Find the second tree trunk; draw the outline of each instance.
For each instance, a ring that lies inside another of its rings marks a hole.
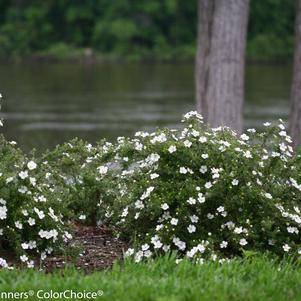
[[[205,121],[212,127],[223,126],[228,126],[239,133],[243,130],[242,114],[244,95],[244,73],[246,36],[249,4],[249,0],[199,0],[198,15],[198,35],[196,65],[196,89],[197,109],[203,116]]]

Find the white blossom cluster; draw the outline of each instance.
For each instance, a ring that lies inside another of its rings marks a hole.
[[[275,128],[265,122],[266,131],[258,133],[255,129],[250,129],[240,136],[226,127],[211,129],[203,125],[202,118],[197,112],[188,112],[183,121],[186,127],[179,130],[165,130],[152,133],[138,132],[133,141],[128,140],[118,141],[116,158],[122,157],[130,150],[127,163],[120,177],[123,184],[119,186],[122,192],[116,202],[117,206],[111,209],[121,230],[120,235],[136,240],[136,246],[128,249],[125,256],[134,256],[136,263],[149,256],[174,250],[201,263],[205,259],[224,260],[240,254],[244,250],[269,251],[280,255],[287,254],[301,254],[301,240],[299,232],[301,227],[301,180],[298,156],[293,154],[291,139],[287,134],[282,119]],[[129,166],[136,166],[128,173]]]
[[[19,242],[14,251],[25,266],[35,267],[37,256],[42,260],[53,253],[56,247],[66,247],[66,243],[72,239],[68,226],[67,216],[85,224],[95,220],[98,225],[106,224],[119,230],[119,237],[135,243],[125,252],[125,256],[132,256],[136,262],[160,254],[176,251],[181,257],[185,256],[201,264],[208,259],[223,262],[247,250],[268,252],[301,256],[301,165],[300,155],[294,153],[282,119],[277,126],[265,123],[265,132],[250,129],[240,136],[226,127],[211,129],[203,125],[203,118],[196,112],[189,112],[184,116],[183,127],[177,130],[164,129],[151,133],[138,131],[133,139],[119,137],[115,144],[103,141],[96,146],[75,140],[60,146],[39,158],[28,158],[20,153],[14,143],[3,140],[1,152],[12,156],[0,158],[0,242],[12,237]],[[9,267],[8,259],[1,256],[0,267]]]

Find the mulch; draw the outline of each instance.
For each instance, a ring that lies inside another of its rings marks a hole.
[[[123,253],[127,248],[127,244],[118,239],[113,236],[112,230],[105,226],[98,227],[78,225],[75,225],[75,229],[74,236],[70,244],[79,247],[81,251],[79,256],[50,256],[45,260],[44,265],[47,272],[50,272],[56,269],[65,267],[67,265],[71,265],[76,266],[77,269],[88,271],[103,270],[111,267],[114,261],[122,259]]]

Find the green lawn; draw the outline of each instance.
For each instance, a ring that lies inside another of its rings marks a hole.
[[[120,300],[124,301],[145,300],[171,301],[180,300],[192,301],[197,300],[232,300],[254,300],[258,301],[269,300],[273,301],[280,300],[301,300],[301,265],[294,265],[287,261],[278,262],[264,257],[236,260],[222,265],[215,263],[209,263],[202,266],[195,266],[187,261],[183,261],[178,265],[174,265],[174,260],[164,256],[153,262],[136,264],[128,262],[122,267],[116,264],[111,271],[96,272],[86,275],[73,269],[69,269],[51,274],[30,270],[0,271],[0,291],[21,291],[26,292],[31,290],[58,291],[70,290],[79,291],[103,291],[103,295],[96,298],[96,300]],[[36,296],[27,300],[39,300]],[[61,297],[59,300],[68,300]]]

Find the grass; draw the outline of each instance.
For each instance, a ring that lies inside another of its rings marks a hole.
[[[237,259],[222,265],[215,263],[207,263],[202,266],[195,266],[186,260],[182,261],[179,265],[175,265],[174,258],[165,256],[154,261],[137,264],[127,261],[123,266],[115,264],[112,270],[96,272],[87,275],[72,268],[50,274],[39,271],[27,270],[0,271],[0,292],[9,291],[26,291],[30,290],[59,291],[69,290],[80,291],[103,291],[103,295],[95,300],[105,300],[140,301],[147,300],[168,301],[185,300],[189,301],[198,300],[227,300],[231,301],[240,300],[246,301],[251,300],[261,301],[268,300],[274,301],[281,300],[301,300],[301,264],[292,264],[289,260],[277,261],[264,256],[245,259]],[[37,298],[31,298],[27,300],[42,300]],[[62,298],[58,300],[68,300]]]

